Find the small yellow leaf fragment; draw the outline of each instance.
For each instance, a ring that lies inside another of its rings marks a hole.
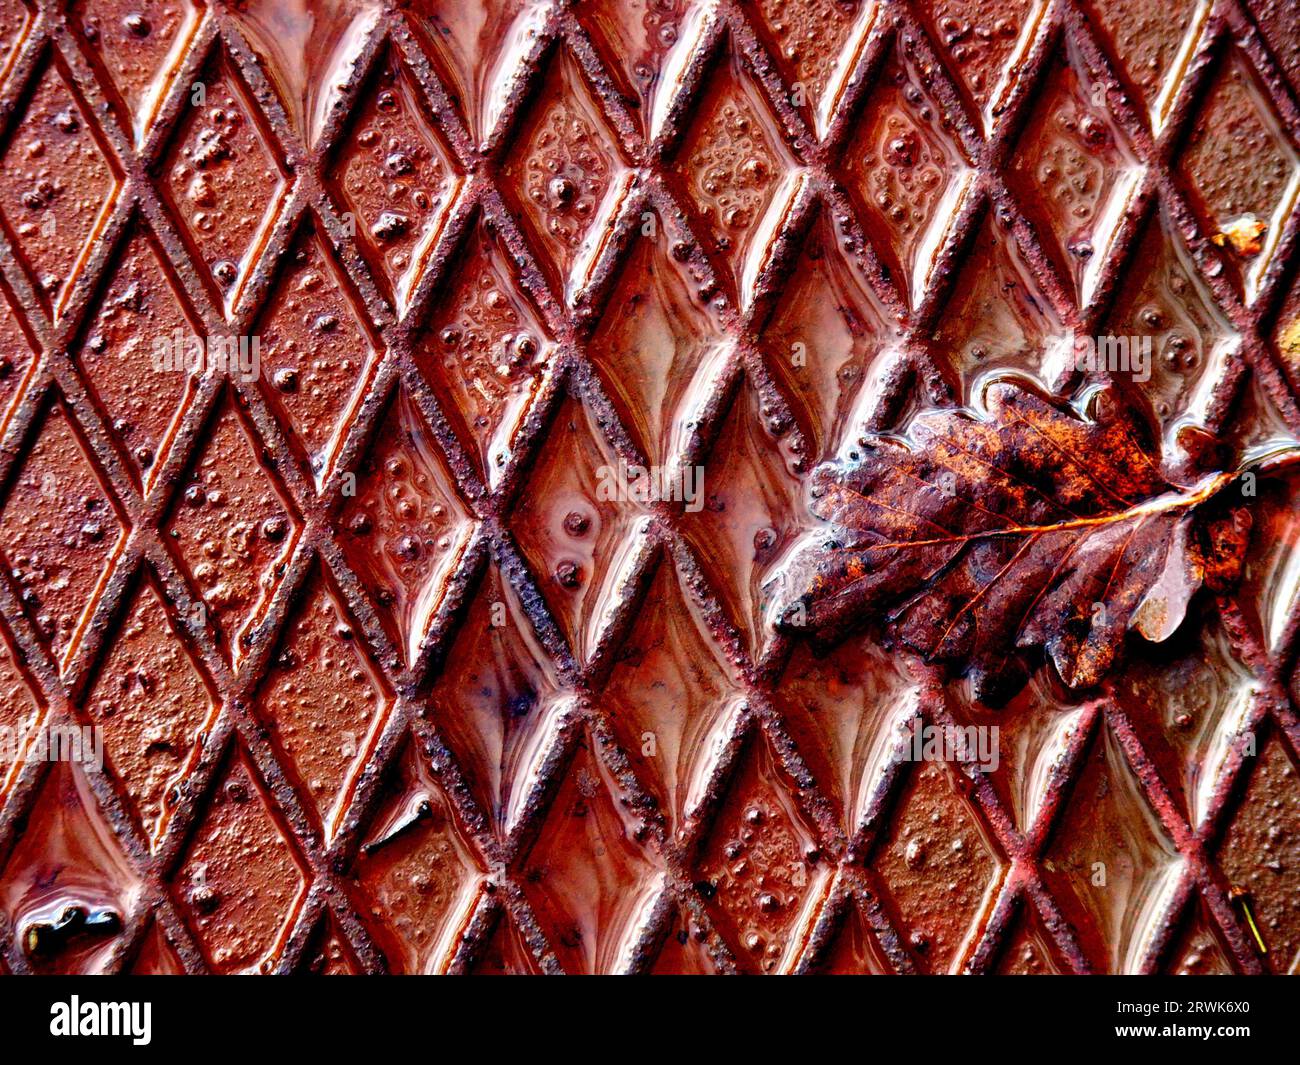
[[[1261,238],[1267,229],[1267,224],[1252,214],[1246,214],[1234,220],[1223,227],[1222,231],[1211,237],[1212,242],[1221,247],[1228,245],[1241,257],[1250,257],[1259,254],[1262,250]]]
[[[1248,892],[1234,887],[1229,890],[1229,897],[1240,906],[1249,927],[1262,954],[1268,954],[1268,948],[1255,921],[1250,905],[1250,896]]]
[[[1292,363],[1300,364],[1300,317],[1297,317],[1280,330],[1278,337],[1278,343],[1281,351]]]

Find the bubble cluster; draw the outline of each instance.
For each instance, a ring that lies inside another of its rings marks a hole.
[[[25,99],[25,109],[8,145],[0,172],[0,208],[13,231],[46,312],[53,311],[69,289],[79,257],[116,185],[116,180],[78,104],[55,65],[50,64]]]
[[[328,175],[341,201],[342,210],[352,214],[357,233],[390,292],[404,304],[418,273],[422,244],[443,214],[457,182],[451,163],[432,130],[420,116],[424,113],[417,90],[395,57],[388,56],[368,91],[354,131]]]
[[[175,894],[215,972],[222,974],[272,972],[286,927],[306,888],[306,877],[297,855],[277,825],[264,794],[244,756],[235,753],[227,765],[175,880]]]
[[[246,257],[274,214],[283,182],[279,169],[257,129],[231,73],[220,64],[201,79],[202,96],[193,100],[184,114],[181,131],[170,153],[165,172],[165,189],[224,300],[234,299]]]

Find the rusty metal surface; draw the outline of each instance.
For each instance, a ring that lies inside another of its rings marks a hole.
[[[1183,418],[1247,444],[1299,431],[1295,194],[1300,126],[1300,24],[1285,2],[626,0],[191,5],[187,0],[2,1],[0,102],[0,404],[0,722],[91,723],[104,729],[106,773],[26,758],[0,784],[0,970],[27,971],[1079,971],[1290,971],[1300,957],[1300,727],[1294,710],[1296,479],[1265,486],[1248,576],[1237,594],[1204,600],[1171,644],[1143,647],[1099,693],[1072,700],[1042,675],[1001,711],[976,706],[960,684],[858,637],[826,656],[770,628],[760,583],[802,521],[801,480],[814,464],[920,405],[962,403],[976,367],[1019,366],[996,342],[1032,334],[1190,333],[1146,388],[1163,427]],[[1002,725],[1002,769],[906,760],[880,742],[912,715],[930,723]],[[596,470],[673,458],[704,466],[706,507],[600,498]],[[148,360],[159,336],[259,337],[261,373],[157,373]],[[1267,219],[1263,250],[1244,260],[1212,239],[1230,216]],[[846,354],[828,371],[789,364],[788,351],[831,330]],[[50,921],[74,902],[85,911],[62,930]]]

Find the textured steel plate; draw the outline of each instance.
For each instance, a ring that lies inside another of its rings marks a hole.
[[[1300,433],[1300,290],[1294,206],[1300,179],[1300,15],[1283,0],[258,0],[0,0],[0,724],[25,747],[0,767],[0,972],[1291,972],[1300,964],[1300,796],[1296,669],[1300,474],[1261,477],[1245,576],[1233,592],[1200,596],[1172,639],[1135,645],[1101,688],[1071,694],[1044,665],[1004,708],[981,706],[966,683],[861,633],[829,651],[774,629],[771,587],[809,520],[807,474],[925,407],[967,404],[988,373],[1017,373],[1068,394],[1058,355],[1079,336],[1150,338],[1154,360],[1136,388],[1175,451],[1216,435],[1243,450]],[[999,767],[908,759],[892,745],[899,723],[999,726]],[[620,465],[701,470],[699,505],[605,488]],[[42,728],[77,724],[104,740],[103,773],[28,749]]]

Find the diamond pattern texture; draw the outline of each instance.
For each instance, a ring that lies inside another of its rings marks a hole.
[[[1245,577],[1236,593],[1203,599],[1173,640],[1139,647],[1102,689],[1074,698],[1041,673],[1002,710],[978,706],[960,683],[858,636],[827,653],[773,628],[782,556],[806,526],[805,477],[922,406],[966,403],[984,374],[1019,372],[1064,395],[1082,383],[1062,357],[1074,338],[1107,331],[1152,339],[1153,373],[1141,390],[1172,448],[1206,430],[1251,447],[1300,436],[1300,104],[1295,17],[1274,0],[426,0],[289,4],[30,0],[0,3],[0,725],[28,737],[39,723],[103,728],[104,772],[31,758],[0,766],[0,972],[569,972],[1294,972],[1300,963],[1300,512],[1295,478],[1262,482]],[[906,761],[900,741],[916,723],[999,726],[1000,766]],[[703,470],[700,500],[608,497],[608,472],[647,464]],[[158,341],[184,335],[258,339],[255,371],[209,359],[158,369]]]

